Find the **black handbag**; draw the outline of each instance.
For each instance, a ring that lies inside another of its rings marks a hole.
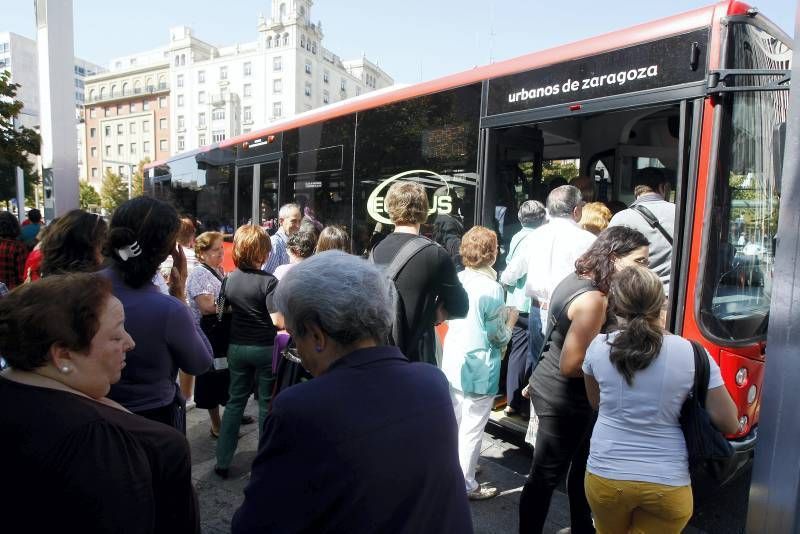
[[[200,326],[209,341],[215,359],[227,357],[227,353],[230,342],[230,338],[232,314],[226,305],[225,289],[227,278],[222,280],[219,294],[216,301],[216,314],[201,315]],[[200,264],[208,269],[219,278],[219,275],[203,264]],[[217,365],[213,366],[216,370]]]
[[[729,442],[714,426],[705,407],[710,375],[710,367],[705,349],[697,341],[691,341],[694,353],[695,373],[694,385],[682,407],[679,419],[686,443],[690,471],[693,481],[698,477],[709,477],[716,482],[723,483],[729,478],[733,471],[732,461],[733,450]]]

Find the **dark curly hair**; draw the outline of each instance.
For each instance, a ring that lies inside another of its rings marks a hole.
[[[289,237],[287,241],[287,249],[296,256],[304,259],[309,257],[313,254],[318,243],[316,231],[313,228],[309,229],[305,229],[301,226],[299,230]]]
[[[98,274],[74,273],[49,277],[33,283],[21,285],[0,300],[0,351],[13,369],[29,371],[45,365],[48,360],[50,348],[56,343],[74,351],[86,351],[98,330],[103,305],[111,295],[111,281]]]
[[[175,246],[177,233],[180,227],[180,222],[176,210],[171,206],[159,200],[149,197],[137,197],[124,203],[115,210],[110,223],[110,228],[104,250],[105,255],[109,257],[114,267],[127,285],[133,288],[139,288],[152,279],[161,263],[165,260]],[[140,255],[123,260],[118,254],[118,250],[133,244],[137,242],[142,251]]]
[[[98,215],[77,209],[71,211],[51,223],[42,242],[41,249],[43,257],[41,271],[43,276],[73,272],[91,272],[97,270],[101,264],[100,250],[106,238],[108,226],[104,219]]]
[[[614,263],[616,259],[626,256],[636,249],[650,244],[646,237],[637,230],[624,226],[613,226],[601,232],[591,246],[575,263],[575,272],[579,275],[592,280],[596,288],[604,294],[608,294],[612,277],[615,272]]]
[[[8,211],[2,211],[0,214],[0,238],[9,239],[17,239],[20,235],[21,231],[19,223],[16,217]]]

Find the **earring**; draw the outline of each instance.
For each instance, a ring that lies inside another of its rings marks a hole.
[[[69,373],[71,370],[71,368],[70,367],[65,365],[60,368],[60,371],[65,374]]]
[[[315,348],[316,352],[321,352],[322,348],[320,346],[316,346]]]

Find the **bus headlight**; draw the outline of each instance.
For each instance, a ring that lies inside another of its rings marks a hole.
[[[746,427],[748,423],[748,418],[745,414],[739,418],[739,422],[738,433],[742,433]]]
[[[748,376],[748,372],[746,368],[742,367],[738,371],[735,376],[736,385],[740,387],[744,385],[746,381]]]
[[[756,398],[757,394],[757,386],[752,384],[748,390],[747,397],[747,403],[749,404],[753,404]]]

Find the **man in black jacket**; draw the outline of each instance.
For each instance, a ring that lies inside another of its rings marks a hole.
[[[406,263],[399,272],[395,284],[402,303],[401,310],[402,317],[398,318],[401,334],[398,346],[410,361],[422,361],[436,365],[436,342],[433,325],[449,318],[461,318],[466,316],[469,304],[467,295],[458,279],[455,266],[449,254],[440,246],[419,234],[421,225],[428,219],[428,197],[423,185],[412,182],[396,182],[389,189],[384,204],[395,228],[394,232],[381,241],[372,252],[373,261],[379,265],[389,265],[405,246],[413,241],[426,241],[430,246],[421,247]]]

